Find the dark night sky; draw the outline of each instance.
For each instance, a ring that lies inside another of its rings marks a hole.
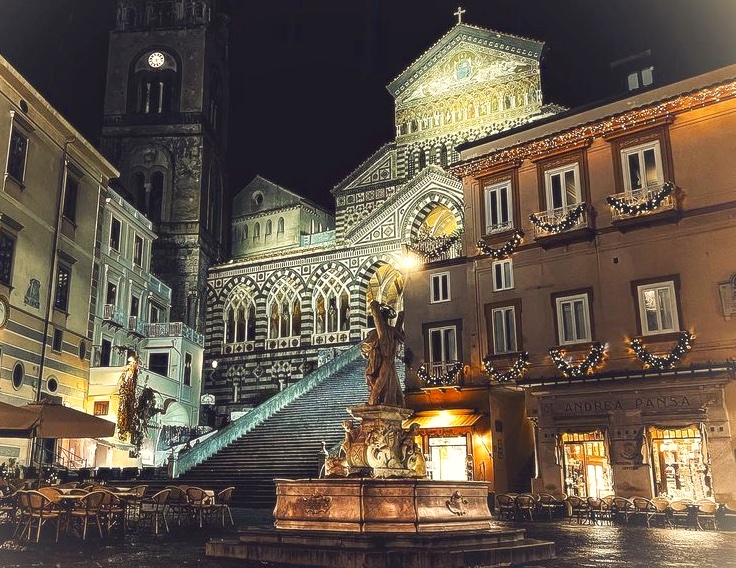
[[[239,191],[256,173],[332,208],[330,189],[360,164],[382,144],[393,139],[393,100],[384,87],[454,26],[458,0],[224,0],[232,19],[230,153],[231,190]],[[574,107],[610,96],[618,89],[609,72],[609,62],[650,48],[660,84],[736,62],[736,0],[461,0],[466,23],[545,42],[547,50],[542,63],[544,101]],[[0,52],[65,116],[94,144],[98,140],[101,121],[108,32],[114,24],[115,0],[0,0]]]

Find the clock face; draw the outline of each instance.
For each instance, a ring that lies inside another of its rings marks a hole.
[[[164,64],[165,60],[165,56],[160,52],[154,52],[149,55],[148,60],[149,65],[154,68],[159,68]]]
[[[0,295],[0,329],[4,328],[6,325],[9,317],[9,313],[10,309],[8,299],[4,296]]]

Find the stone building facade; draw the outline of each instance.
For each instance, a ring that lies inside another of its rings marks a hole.
[[[732,430],[736,411],[733,356],[734,268],[731,252],[736,235],[733,213],[734,202],[733,131],[736,126],[736,67],[732,66],[582,110],[570,112],[459,148],[461,159],[450,171],[462,177],[466,207],[464,249],[467,259],[463,275],[458,268],[451,276],[466,283],[467,293],[460,316],[465,336],[472,339],[462,347],[466,375],[489,381],[492,400],[500,392],[521,402],[523,429],[514,431],[516,448],[523,447],[533,466],[522,470],[526,490],[596,497],[607,495],[732,500],[736,497],[736,439]],[[492,450],[495,471],[507,469],[510,429],[493,427]],[[506,194],[505,216],[497,214],[500,194]],[[511,482],[497,484],[497,491],[510,490]]]
[[[501,131],[544,116],[549,110],[542,107],[539,65],[542,43],[458,23],[387,87],[396,104],[396,138],[379,149],[332,190],[335,200],[334,217],[288,190],[258,177],[237,195],[233,209],[233,259],[209,269],[206,359],[219,361],[205,388],[216,395],[220,413],[247,409],[275,391],[301,378],[325,360],[361,340],[372,326],[366,306],[374,299],[401,310],[408,272],[403,262],[410,248],[453,259],[459,255],[458,236],[463,231],[465,208],[460,181],[444,168],[458,157],[453,148],[459,143]]]
[[[183,322],[200,332],[204,329],[205,302],[201,292],[206,288],[208,267],[222,260],[226,250],[229,220],[225,197],[227,185],[225,161],[229,97],[228,60],[228,18],[219,10],[217,0],[119,0],[116,25],[111,33],[101,146],[105,155],[119,167],[121,187],[132,204],[151,220],[159,237],[154,244],[152,270],[166,282],[180,283],[172,288],[171,313],[174,320]]]

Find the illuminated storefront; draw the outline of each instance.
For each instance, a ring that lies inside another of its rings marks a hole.
[[[583,433],[563,433],[561,437],[564,459],[565,493],[569,495],[602,497],[613,493],[611,470],[607,446],[602,431],[594,431]]]
[[[685,428],[664,429],[655,427],[649,427],[649,437],[651,441],[653,473],[656,495],[674,499],[688,498],[695,500],[712,497],[712,487],[706,441],[698,425],[691,425]]]

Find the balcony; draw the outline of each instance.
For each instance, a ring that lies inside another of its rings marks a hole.
[[[650,226],[655,224],[677,220],[680,213],[676,197],[675,186],[670,181],[663,184],[650,185],[646,187],[617,194],[610,195],[606,198],[610,207],[613,225],[622,231],[639,226]]]
[[[585,201],[550,210],[534,213],[530,217],[534,230],[534,238],[545,248],[564,245],[573,242],[591,240],[594,236],[594,231],[589,222],[589,212]]]
[[[126,324],[124,315],[121,309],[117,308],[115,304],[104,304],[102,318],[105,323],[109,323],[113,325],[118,327],[122,327]]]
[[[420,389],[426,389],[437,388],[441,389],[448,388],[460,388],[462,376],[462,363],[458,361],[442,361],[440,362],[430,362],[423,365],[417,370],[417,374],[420,380]]]
[[[462,254],[462,231],[457,231],[452,234],[422,238],[414,240],[405,245],[411,252],[422,257],[424,262],[428,263],[449,260],[459,258]]]
[[[138,336],[143,337],[145,332],[145,323],[137,316],[128,316],[128,332]]]
[[[181,337],[190,341],[200,346],[204,347],[204,335],[190,328],[181,322],[165,322],[163,323],[150,323],[144,324],[144,336],[149,338],[164,337]]]

